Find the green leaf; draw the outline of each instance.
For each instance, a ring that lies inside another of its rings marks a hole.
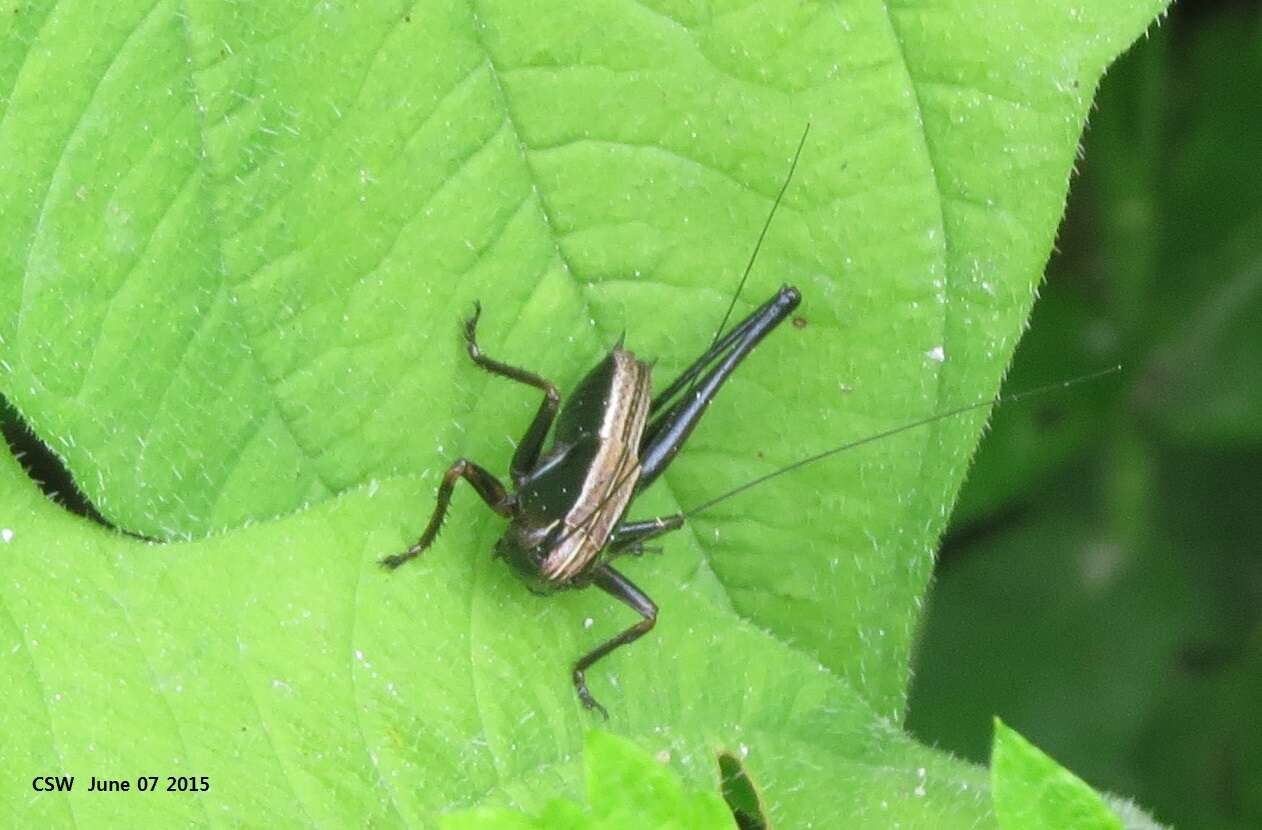
[[[993,798],[1000,827],[1006,830],[1123,830],[1121,820],[1088,785],[1058,764],[996,718],[991,764]]]
[[[392,483],[357,491],[296,515],[195,543],[147,546],[89,524],[50,503],[8,458],[0,468],[4,579],[0,584],[3,629],[0,728],[8,738],[0,758],[0,808],[7,824],[57,826],[74,817],[104,824],[167,822],[233,823],[266,814],[303,824],[424,824],[434,815],[481,803],[535,811],[557,795],[574,795],[580,774],[577,754],[591,716],[583,712],[568,682],[568,663],[593,637],[578,621],[625,624],[600,597],[583,592],[546,602],[524,591],[503,568],[450,556],[427,559],[427,581],[402,592],[375,562],[395,537],[388,520],[416,497],[415,488]],[[652,636],[602,671],[613,726],[653,753],[669,753],[690,789],[719,793],[718,754],[737,754],[764,794],[770,819],[788,826],[867,813],[907,822],[931,814],[942,827],[971,827],[985,815],[985,773],[920,746],[877,717],[849,686],[807,657],[685,587],[661,586],[656,598],[670,610]],[[209,776],[209,793],[111,799],[81,791],[88,775],[131,778],[139,774]],[[79,776],[73,795],[31,797],[28,781],[41,770]]]
[[[551,802],[536,820],[523,820],[520,813],[507,810],[484,810],[444,817],[443,830],[477,830],[481,828],[574,828],[578,830],[614,830],[618,828],[724,830],[735,828],[733,817],[718,792],[687,793],[678,774],[630,741],[602,732],[590,732],[584,742],[585,773],[590,811],[585,811],[570,802]]]
[[[482,299],[484,349],[570,387],[625,328],[635,351],[656,360],[660,385],[709,343],[806,122],[812,135],[740,310],[790,281],[805,293],[800,320],[771,337],[724,391],[668,476],[635,506],[636,518],[678,510],[810,453],[994,392],[1022,328],[1060,215],[1077,140],[1100,73],[1163,6],[1146,0],[1087,10],[1071,2],[921,6],[770,2],[745,6],[516,2],[243,6],[193,0],[182,3],[50,3],[10,7],[0,61],[0,391],[65,462],[94,504],[120,528],[190,542],[152,547],[86,527],[45,502],[8,458],[0,475],[9,543],[0,562],[7,658],[5,788],[46,767],[83,775],[210,774],[212,792],[182,799],[0,798],[27,820],[236,823],[264,814],[296,824],[420,823],[451,808],[485,802],[523,806],[574,787],[584,718],[566,678],[573,657],[629,624],[623,609],[583,591],[537,600],[486,554],[501,528],[462,490],[442,539],[421,561],[390,577],[374,563],[417,538],[440,471],[461,455],[501,472],[538,396],[475,371],[461,349],[456,323]],[[690,788],[718,790],[716,755],[740,750],[776,824],[986,824],[985,776],[900,735],[909,648],[938,535],[982,425],[981,413],[902,435],[718,506],[628,572],[663,608],[654,635],[598,664],[590,679],[619,731],[673,754]]]

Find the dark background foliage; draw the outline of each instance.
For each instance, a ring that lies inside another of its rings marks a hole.
[[[1262,828],[1262,428],[1262,14],[1257,3],[1182,3],[1107,74],[1084,141],[1084,155],[1046,284],[1004,389],[1010,392],[1120,362],[1124,373],[1097,384],[998,412],[967,483],[943,549],[918,655],[908,726],[925,741],[984,762],[995,713],[1097,787],[1132,797],[1162,820],[1181,828]]]

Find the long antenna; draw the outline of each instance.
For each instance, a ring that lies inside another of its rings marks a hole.
[[[715,332],[710,345],[710,350],[717,344],[734,310],[735,305],[748,279],[777,210],[791,182],[809,134],[810,126],[809,121],[805,126],[784,181],[773,202],[748,261],[719,326]],[[625,482],[635,471],[634,468],[617,481],[609,493],[596,507],[583,523],[563,534],[554,544],[559,545],[580,531],[586,531],[604,506],[614,497]],[[690,393],[696,381],[695,376],[687,389]]]
[[[768,214],[749,259],[723,318],[712,339],[711,346],[717,343],[733,312],[736,303],[751,272],[775,214],[790,184],[802,153],[810,128],[809,121],[805,127],[794,155],[787,175],[778,193]]]
[[[948,418],[992,405],[997,406],[1090,382],[1120,372],[1122,367],[1117,365],[1090,374],[1012,394],[955,408],[900,425],[878,433],[861,438],[804,458],[771,472],[753,479],[694,507],[681,513],[685,517],[691,517],[762,483],[845,451]]]

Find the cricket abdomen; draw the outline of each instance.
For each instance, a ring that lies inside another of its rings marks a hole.
[[[651,396],[650,367],[623,348],[617,347],[582,380],[558,417],[555,442],[517,492],[520,513],[509,533],[522,542],[544,532],[546,540],[535,552],[539,576],[549,583],[566,583],[579,576],[600,552],[631,501],[639,475],[638,449],[648,413]]]

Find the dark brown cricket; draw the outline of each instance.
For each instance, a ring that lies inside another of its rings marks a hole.
[[[539,593],[594,585],[634,609],[643,619],[581,657],[573,666],[573,683],[584,706],[605,712],[586,687],[585,670],[610,652],[639,638],[654,626],[658,610],[653,601],[609,563],[619,555],[641,553],[645,541],[682,526],[685,513],[629,522],[624,517],[635,496],[656,481],[680,450],[723,383],[746,356],[800,304],[800,293],[786,285],[713,345],[660,394],[651,398],[651,368],[619,343],[580,382],[562,407],[557,386],[529,371],[484,356],[475,338],[480,306],[464,325],[468,352],[473,361],[487,371],[543,390],[545,397],[510,462],[511,492],[487,470],[462,457],[448,468],[439,487],[435,509],[420,539],[408,551],[382,560],[384,566],[394,569],[428,549],[438,535],[457,479],[466,479],[491,509],[511,522],[494,549]],[[553,443],[544,451],[544,442],[551,431]]]

